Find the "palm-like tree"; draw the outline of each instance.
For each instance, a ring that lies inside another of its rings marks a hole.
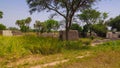
[[[39,35],[41,30],[42,33],[45,27],[44,23],[37,20],[36,22],[35,20],[34,28],[38,29]]]
[[[27,27],[28,25],[28,28],[31,21],[32,21],[31,17],[29,17],[25,19],[25,23]]]
[[[0,11],[0,18],[3,18],[3,13],[4,12]]]
[[[23,24],[23,22],[21,20],[17,20],[15,24],[19,26],[20,28]]]
[[[21,31],[27,31],[25,30],[24,30],[25,24],[25,20],[17,20],[15,24],[19,26],[19,27]]]
[[[25,24],[26,28],[25,29],[26,31],[29,30],[29,25],[32,20],[31,17],[29,17],[25,19]]]
[[[15,24],[19,26],[21,30],[21,31],[26,32],[27,32],[28,28],[29,30],[29,25],[32,20],[31,17],[28,17],[28,18],[20,20],[17,20]]]

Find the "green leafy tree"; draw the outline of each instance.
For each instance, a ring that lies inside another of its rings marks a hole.
[[[106,37],[107,29],[106,25],[99,23],[101,24],[96,24],[92,25],[91,30],[92,28],[92,32],[93,30],[96,34],[97,33],[98,36],[102,37]]]
[[[12,30],[20,30],[18,28],[14,27],[10,27],[7,29]]]
[[[59,24],[58,21],[52,19],[48,19],[50,20],[45,21],[45,25],[47,30],[47,32],[51,32],[52,28],[54,30],[57,30],[59,28]]]
[[[3,18],[3,13],[4,12],[0,11],[0,18]]]
[[[24,28],[25,30],[25,21],[23,20],[16,20],[16,23],[15,24],[19,26],[20,30],[23,32],[25,32]]]
[[[78,30],[79,33],[80,31],[81,33],[82,29],[78,24],[74,23],[74,25],[73,23],[70,29],[74,30]]]
[[[99,22],[101,12],[100,14],[100,12],[93,9],[89,9],[85,10],[82,12],[83,13],[78,15],[80,20],[83,22],[85,22],[87,24],[94,24]]]
[[[42,34],[45,30],[45,26],[44,22],[39,22],[41,21],[36,20],[34,26],[34,27],[39,33],[40,35],[40,31]]]
[[[66,32],[66,40],[68,40],[68,33],[70,28],[72,24],[72,21],[77,11],[78,12],[81,10],[91,7],[91,5],[93,5],[96,1],[100,1],[98,0],[27,0],[27,4],[28,4],[30,9],[30,13],[32,13],[36,11],[40,12],[45,10],[48,11],[53,11],[61,16],[65,19],[65,22],[66,26],[65,24]]]
[[[26,27],[30,28],[29,27],[29,25],[32,20],[31,17],[29,17],[25,19],[25,23]]]
[[[6,26],[2,24],[0,24],[0,30],[6,30]]]
[[[100,13],[99,11],[92,9],[89,9],[85,10],[80,14],[78,16],[80,20],[86,24],[84,27],[83,32],[87,33],[89,30],[91,36],[92,29],[91,31],[91,29],[93,24],[98,24],[99,23],[104,24],[105,22],[105,20],[108,16],[108,14],[104,12],[105,13]]]
[[[31,18],[29,16],[28,18],[20,20],[17,20],[15,24],[19,26],[20,30],[23,32],[27,32],[28,29],[29,31],[29,25],[31,21]]]
[[[111,25],[112,29],[117,29],[117,31],[120,31],[120,15],[118,16],[114,17],[116,18],[111,18],[108,23],[110,27]]]

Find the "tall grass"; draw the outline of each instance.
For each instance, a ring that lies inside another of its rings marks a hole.
[[[56,53],[61,52],[61,47],[62,49],[61,43],[58,39],[52,38],[46,38],[31,36],[28,36],[24,37],[24,40],[26,40],[25,45],[26,43],[25,48],[31,51],[31,53],[35,54],[39,53],[40,54],[46,54],[44,55],[52,54]]]
[[[61,42],[59,40],[51,38],[44,38],[33,36],[26,36],[12,37],[6,37],[0,36],[0,57],[5,57],[6,59],[6,57],[10,59],[11,58],[19,58],[26,55],[35,54],[50,54],[57,53],[61,51]]]
[[[112,51],[120,51],[120,40],[116,40],[118,41],[111,41],[101,44],[94,48],[93,49],[94,52],[99,52]]]
[[[34,35],[26,35],[24,36],[18,36],[8,37],[0,36],[0,57],[3,57],[11,59],[15,58],[19,58],[27,55],[36,54],[40,54],[45,55],[59,53],[61,52],[61,50],[65,49],[69,50],[67,49],[80,49],[82,44],[81,45],[80,41],[72,41],[64,42],[66,41],[61,41],[55,38],[48,38],[38,37]]]

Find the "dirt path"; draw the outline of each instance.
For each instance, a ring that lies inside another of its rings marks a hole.
[[[111,41],[111,39],[104,39],[102,40],[94,40],[91,44],[91,46],[94,46],[105,43],[106,42]]]
[[[38,65],[30,67],[31,68],[43,68],[49,66],[55,66],[55,65],[67,62],[69,62],[70,59],[64,59],[66,60],[56,61],[53,62],[40,65]],[[90,55],[89,52],[87,54],[83,56],[78,56],[74,58],[79,59],[86,57]]]

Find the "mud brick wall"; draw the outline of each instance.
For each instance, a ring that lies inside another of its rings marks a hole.
[[[0,30],[0,35],[2,35],[2,30]]]
[[[57,33],[43,33],[41,34],[40,35],[40,36],[45,37],[51,37],[58,38],[59,36],[59,34]]]
[[[18,35],[22,35],[22,32],[20,31],[14,30],[13,32],[12,30],[12,34],[15,36]]]
[[[68,33],[68,40],[78,40],[79,38],[79,34],[77,30],[70,30]],[[59,34],[59,38],[62,40],[66,40],[66,31],[60,31]]]
[[[114,32],[116,33],[111,32],[107,32],[106,37],[106,38],[111,39],[116,39],[120,38],[120,32]]]

